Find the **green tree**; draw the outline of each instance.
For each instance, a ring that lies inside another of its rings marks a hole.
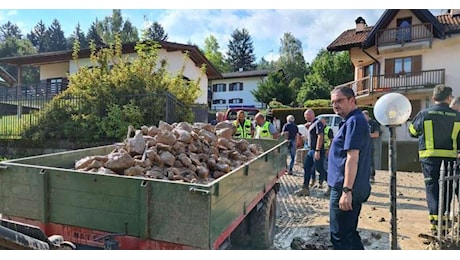
[[[294,97],[294,90],[286,83],[286,79],[284,74],[282,70],[278,70],[271,73],[270,72],[267,78],[259,82],[256,89],[252,90],[251,92],[256,100],[263,103],[268,104],[270,101],[275,100],[280,102],[283,104],[289,104],[293,101]]]
[[[132,60],[122,57],[122,46],[120,36],[116,34],[114,44],[104,48],[97,48],[94,42],[90,43],[90,64],[80,67],[76,73],[69,76],[69,88],[51,101],[50,105],[41,111],[40,122],[26,131],[25,136],[40,140],[78,140],[88,142],[92,142],[109,138],[120,140],[126,132],[128,125],[132,125],[138,128],[145,124],[153,124],[152,120],[164,115],[159,112],[165,110],[164,96],[158,94],[163,91],[167,91],[171,93],[183,104],[183,108],[176,108],[178,120],[192,122],[193,116],[190,108],[200,93],[200,80],[187,80],[183,77],[185,64],[179,72],[172,74],[167,71],[168,64],[163,60],[159,60],[158,52],[160,47],[155,41],[145,41],[136,45],[137,58]],[[78,64],[79,45],[76,41],[73,54],[74,61]],[[80,98],[78,103],[68,101],[68,95]],[[205,72],[204,66],[201,71],[203,76]],[[79,128],[83,131],[74,131]],[[185,54],[184,59],[189,55]]]
[[[103,28],[102,27],[102,22],[100,21],[96,18],[96,19],[90,26],[86,35],[86,38],[88,42],[94,42],[97,46],[105,44],[101,36]]]
[[[305,76],[305,80],[297,97],[297,103],[303,104],[306,100],[317,99],[329,99],[332,88],[336,86],[353,80],[353,66],[350,60],[349,53],[347,52],[339,52],[331,53],[324,49],[321,49],[309,67],[310,73]]]
[[[227,58],[227,62],[230,66],[233,71],[239,71],[241,68],[245,71],[253,70],[257,67],[254,63],[256,59],[252,40],[248,30],[243,28],[243,30],[235,29],[232,34],[228,44]]]
[[[135,42],[139,40],[137,28],[133,26],[129,20],[124,21],[120,9],[112,9],[112,16],[107,16],[100,22],[96,20],[94,23],[94,27],[92,26],[90,27],[91,33],[91,39],[94,39],[96,43],[100,40],[105,44],[113,44],[115,40],[117,34],[121,36],[122,43]],[[94,34],[94,30],[100,38],[99,40]]]
[[[301,41],[294,37],[291,33],[287,32],[283,36],[280,41],[281,45],[280,50],[279,48],[280,57],[278,61],[278,65],[284,72],[286,76],[287,81],[293,88],[297,94],[301,87],[304,80],[304,78],[307,73],[307,69],[303,53],[302,45]]]
[[[204,54],[209,61],[221,72],[230,72],[231,70],[227,63],[226,64],[225,59],[223,55],[219,50],[220,47],[216,39],[212,34],[205,39],[204,44]]]
[[[273,61],[267,61],[263,56],[257,64],[257,70],[273,70],[277,67],[277,63]]]
[[[128,43],[137,42],[139,39],[137,28],[134,26],[132,24],[129,20],[126,20],[123,25],[123,28],[120,34],[121,34],[121,39],[123,43]]]
[[[47,51],[55,51],[66,50],[67,48],[67,39],[66,39],[63,31],[62,30],[60,23],[57,19],[54,19],[48,30],[47,35],[48,33],[48,47]]]
[[[168,35],[161,24],[155,21],[146,29],[144,30],[143,35],[143,39],[147,39],[156,40],[165,41],[168,39]]]
[[[12,23],[9,20],[8,22],[0,26],[0,42],[4,41],[8,38],[10,37],[20,39],[22,39],[22,34],[20,29],[17,25]]]
[[[28,35],[27,33],[27,37],[39,53],[42,53],[47,52],[48,48],[48,42],[49,36],[47,32],[47,29],[45,25],[41,19],[34,27]]]
[[[75,41],[78,41],[80,45],[80,48],[84,49],[89,47],[89,43],[84,33],[81,29],[80,23],[77,23],[77,24],[74,31],[73,32],[70,36],[68,40],[68,49],[72,49],[74,45]]]
[[[0,44],[0,57],[11,57],[35,54],[37,53],[37,51],[32,44],[28,39],[21,39],[10,36],[3,40]],[[22,72],[22,76],[21,80],[22,84],[30,84],[37,83],[39,79],[39,73],[37,68],[29,66],[24,66]],[[18,79],[18,71],[16,66],[6,65],[1,67],[6,69],[14,78]]]

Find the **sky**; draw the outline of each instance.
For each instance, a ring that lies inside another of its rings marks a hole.
[[[363,5],[356,5],[357,9],[351,9],[353,2],[347,2],[346,8],[334,3],[333,7],[342,9],[328,9],[332,6],[331,2],[324,3],[331,6],[323,6],[319,3],[300,4],[301,0],[293,1],[288,0],[280,1],[265,1],[263,6],[248,1],[234,0],[231,5],[202,0],[191,1],[187,0],[161,1],[167,3],[136,3],[128,1],[114,0],[109,2],[103,1],[90,1],[86,0],[69,3],[23,0],[2,4],[0,11],[0,25],[9,21],[19,26],[23,35],[28,34],[41,19],[48,28],[55,18],[59,20],[66,37],[72,33],[78,22],[85,33],[90,25],[97,19],[101,20],[112,14],[112,9],[120,9],[124,20],[129,20],[139,31],[155,21],[161,24],[168,35],[168,41],[187,44],[192,43],[204,48],[204,39],[212,35],[216,38],[220,46],[220,51],[225,55],[232,32],[237,29],[247,29],[251,37],[257,62],[263,57],[269,61],[278,59],[281,39],[285,33],[289,32],[302,43],[303,52],[306,62],[311,62],[321,48],[325,48],[344,31],[355,27],[355,19],[360,16],[364,18],[368,25],[374,25],[387,7],[392,9],[392,0],[384,1],[388,6],[378,6],[374,8]],[[426,7],[432,11],[434,15],[438,15],[450,8],[449,4],[444,4],[444,9],[431,6]],[[415,8],[406,5],[400,8]]]

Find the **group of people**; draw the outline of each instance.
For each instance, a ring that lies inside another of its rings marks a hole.
[[[306,121],[309,149],[304,162],[304,178],[302,187],[295,195],[308,196],[311,183],[315,181],[316,171],[319,172],[319,187],[326,181],[328,186],[327,194],[329,198],[329,218],[330,238],[333,248],[339,250],[363,250],[364,246],[357,230],[362,204],[367,201],[371,193],[371,184],[375,178],[374,147],[373,140],[377,140],[382,132],[378,123],[374,120],[370,119],[368,111],[362,111],[358,108],[354,91],[345,85],[332,89],[330,99],[334,112],[342,118],[337,132],[328,142],[324,142],[326,124],[320,119],[316,118],[313,110],[307,109],[304,114]],[[434,88],[432,97],[434,105],[417,113],[410,123],[408,131],[411,137],[418,138],[419,157],[423,174],[431,229],[434,233],[438,233],[438,209],[445,210],[439,201],[441,165],[444,162],[450,163],[459,158],[458,151],[460,147],[460,98],[452,97],[452,88],[444,85],[439,85]],[[255,131],[259,132],[259,136],[271,136],[277,138],[272,131],[270,125],[265,123],[263,116],[257,114],[256,119],[258,130],[254,130],[244,117],[239,115],[236,132],[243,136],[253,136]],[[289,142],[291,160],[289,166],[288,174],[292,174],[296,149],[296,141],[300,134],[293,115],[289,115],[281,131]],[[448,201],[452,200],[452,187],[444,189],[443,197]],[[455,191],[458,196],[458,185]]]
[[[254,117],[254,123],[249,119],[247,118],[245,113],[242,109],[237,112],[237,118],[232,122],[233,132],[233,136],[237,138],[258,138],[279,139],[279,133],[273,123],[266,120],[266,118],[261,112],[257,113]],[[211,125],[217,125],[217,123],[222,122],[224,118],[224,113],[220,111],[216,113],[216,120],[211,121]]]

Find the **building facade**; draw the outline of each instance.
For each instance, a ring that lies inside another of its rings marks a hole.
[[[265,108],[266,104],[256,101],[251,91],[257,89],[259,83],[266,78],[270,71],[268,70],[256,70],[252,71],[241,71],[229,73],[222,73],[222,78],[210,80],[209,91],[209,108],[212,110],[224,110],[232,106],[253,106],[257,108]]]
[[[439,84],[445,84],[451,86],[454,90],[454,95],[460,95],[460,76],[458,72],[460,68],[460,10],[454,9],[449,10],[444,14],[435,16],[427,9],[389,9],[384,12],[375,25],[369,27],[361,16],[356,19],[356,27],[345,31],[340,35],[326,48],[330,51],[349,51],[351,60],[355,68],[354,81],[350,82],[344,82],[344,84],[354,89],[357,96],[358,105],[366,105],[373,106],[379,97],[390,92],[397,92],[406,96],[412,104],[412,114],[408,121],[397,129],[397,140],[414,141],[407,132],[408,123],[417,112],[432,105],[432,89]]]

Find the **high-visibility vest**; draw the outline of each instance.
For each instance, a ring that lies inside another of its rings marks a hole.
[[[234,135],[235,137],[242,138],[251,138],[251,130],[252,124],[250,120],[249,119],[245,119],[243,126],[240,124],[238,120],[233,121],[233,125],[236,127],[236,131]]]
[[[324,129],[324,147],[325,149],[329,149],[331,142],[332,141],[330,136],[329,135],[330,132],[328,131],[332,131],[332,128],[330,126],[326,125]]]
[[[458,138],[460,130],[460,113],[450,108],[447,103],[440,103],[419,112],[410,124],[408,129],[411,137],[417,137],[419,142],[419,157],[421,162],[431,157],[451,158],[453,159],[457,157],[458,143],[457,137]]]
[[[270,122],[266,121],[265,122],[262,126],[257,125],[256,128],[256,137],[259,138],[273,138],[273,136],[270,132],[269,128],[270,124]]]

